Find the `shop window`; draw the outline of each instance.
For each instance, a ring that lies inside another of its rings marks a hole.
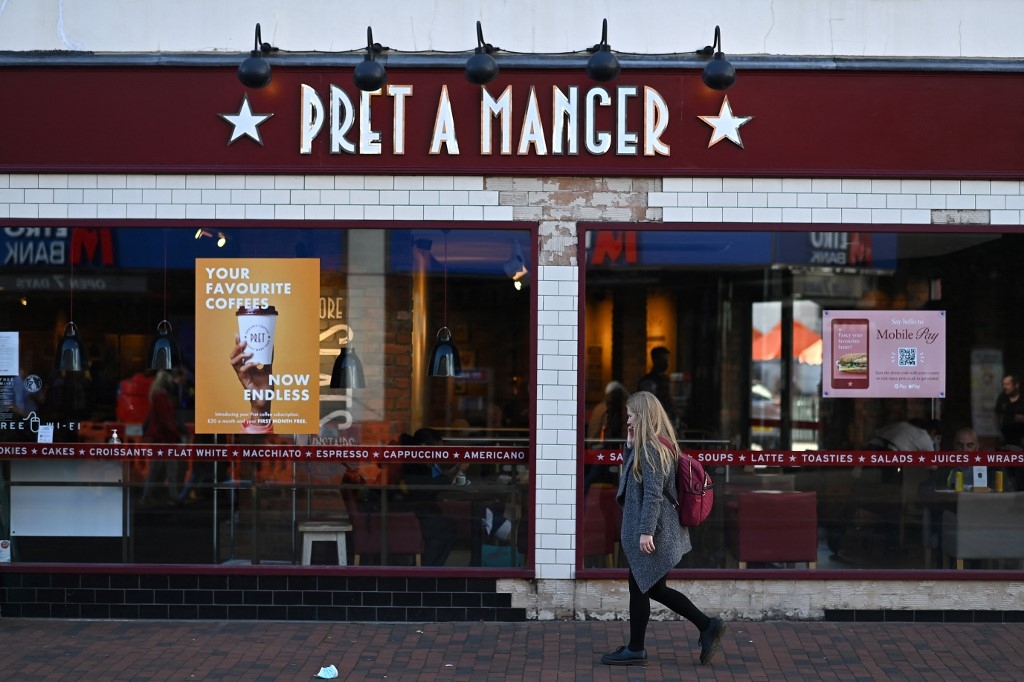
[[[710,521],[692,532],[694,549],[680,565],[700,568],[786,567],[917,569],[964,566],[968,568],[1022,568],[1024,552],[1016,540],[1022,524],[1010,510],[1024,491],[1021,432],[994,411],[998,397],[1016,411],[1016,377],[1024,366],[1021,316],[1009,313],[1024,304],[1024,286],[1018,274],[1024,236],[1015,233],[983,232],[866,231],[794,232],[668,229],[627,230],[597,224],[587,231],[582,408],[587,421],[582,440],[583,504],[579,528],[581,567],[625,566],[617,548],[615,507],[601,503],[603,491],[617,487],[623,435],[620,424],[623,398],[642,388],[658,394],[674,425],[681,446],[702,459],[717,483],[716,509]],[[766,498],[787,499],[813,510],[813,524],[775,523]],[[850,324],[862,324],[871,347],[844,348],[839,336],[854,333]]]
[[[464,570],[482,566],[525,567],[531,452],[529,379],[533,369],[530,334],[533,236],[529,230],[466,228],[320,229],[236,228],[225,225],[210,229],[75,228],[4,231],[3,238],[19,253],[47,254],[4,270],[11,278],[0,291],[0,352],[8,371],[2,379],[3,439],[16,447],[2,460],[0,538],[12,538],[14,561],[243,564],[337,563]],[[442,327],[460,352],[461,370],[456,376],[429,376],[428,357]],[[83,372],[53,370],[58,337],[73,320],[82,343]],[[169,371],[150,369],[150,346],[166,319],[182,361]],[[341,358],[359,363],[347,380],[336,379]],[[347,550],[339,558],[334,544],[339,532]],[[307,557],[303,552],[305,535],[316,538]]]

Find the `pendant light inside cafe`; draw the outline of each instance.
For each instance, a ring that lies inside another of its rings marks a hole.
[[[55,367],[58,371],[71,372],[84,372],[83,349],[77,326],[74,322],[73,300],[74,296],[74,253],[69,253],[68,260],[70,269],[69,288],[69,320],[65,326],[63,334],[58,344],[55,360]]]
[[[452,377],[461,375],[461,359],[450,330],[447,325],[447,307],[448,237],[449,229],[442,230],[444,237],[444,309],[443,326],[438,330],[435,342],[428,361],[428,375],[434,377]]]
[[[163,319],[157,324],[157,334],[150,351],[149,370],[170,370],[178,368],[181,363],[179,346],[173,334],[173,328],[167,317],[167,255],[166,232],[164,236],[163,290]]]
[[[352,344],[349,342],[340,348],[339,354],[334,363],[330,383],[330,389],[366,388],[364,369],[361,362]]]

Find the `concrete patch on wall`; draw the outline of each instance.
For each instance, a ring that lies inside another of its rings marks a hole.
[[[706,613],[737,621],[789,620],[823,620],[826,610],[894,610],[899,611],[932,610],[1002,611],[1012,604],[1019,604],[1024,591],[1024,578],[1017,580],[969,581],[929,580],[894,581],[890,580],[733,580],[669,581],[670,586],[684,593]],[[525,609],[529,620],[628,620],[628,588],[624,577],[620,580],[500,580],[498,591],[513,594],[512,606]],[[653,601],[651,619],[656,620],[680,620],[679,616]]]
[[[539,224],[539,262],[543,265],[563,265],[576,266],[578,262],[578,244],[576,223],[555,221],[544,221]]]
[[[952,210],[942,209],[936,209],[931,211],[931,224],[938,224],[984,225],[991,224],[991,215],[989,210],[977,209],[956,209]]]

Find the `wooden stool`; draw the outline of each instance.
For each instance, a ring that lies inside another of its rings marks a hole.
[[[299,522],[298,531],[303,534],[302,565],[310,565],[312,546],[313,542],[322,541],[334,541],[337,546],[338,565],[344,567],[347,563],[347,553],[346,534],[354,529],[348,520],[337,520],[335,521],[311,521]]]

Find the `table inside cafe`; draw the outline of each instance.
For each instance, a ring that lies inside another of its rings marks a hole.
[[[490,508],[493,517],[505,516],[511,524],[512,534],[507,543],[514,549],[509,550],[511,557],[515,556],[515,533],[521,518],[523,500],[525,499],[526,485],[517,483],[509,477],[495,477],[484,480],[469,480],[464,484],[425,484],[410,486],[403,484],[374,485],[372,489],[380,492],[379,509],[367,510],[368,514],[379,514],[385,517],[391,514],[415,510],[415,505],[404,502],[411,489],[414,494],[426,494],[436,501],[443,515],[457,526],[457,538],[468,544],[470,566],[481,566],[485,564],[485,545],[488,539],[482,525]],[[367,491],[365,486],[352,486],[352,493]],[[388,557],[382,557],[383,563]]]
[[[926,566],[932,567],[931,549],[938,549],[943,560],[948,556],[958,570],[964,569],[966,561],[987,566],[998,566],[1005,562],[1019,563],[1024,560],[1024,492],[999,491],[987,486],[975,486],[968,484],[959,489],[920,490],[919,496],[923,509],[922,528],[926,551]]]

